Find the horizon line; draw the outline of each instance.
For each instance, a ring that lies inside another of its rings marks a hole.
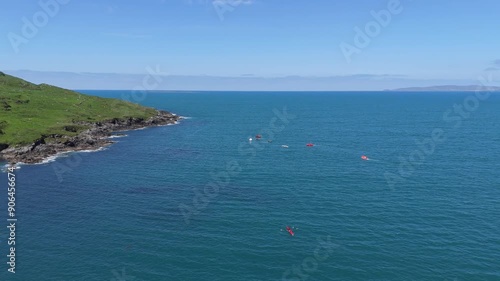
[[[409,93],[451,93],[474,92],[478,90],[457,90],[459,91],[451,90],[407,90],[389,89],[387,90],[143,90],[146,92],[177,92],[196,93],[229,92],[252,93],[265,93],[284,92],[307,93],[320,93],[343,92],[378,92]],[[126,89],[68,89],[76,92],[81,91],[136,91],[138,90]],[[496,89],[491,92],[496,92],[500,93],[500,89]],[[477,86],[482,88],[479,84]]]

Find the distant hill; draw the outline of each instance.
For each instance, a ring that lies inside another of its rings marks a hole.
[[[15,162],[22,161],[27,163],[38,162],[47,156],[63,151],[97,148],[111,142],[101,140],[111,132],[116,131],[172,123],[180,118],[167,112],[120,100],[91,96],[45,84],[37,85],[15,77],[0,72],[0,157]]]
[[[401,91],[424,92],[446,92],[471,91],[475,91],[479,89],[491,91],[499,91],[500,93],[500,87],[486,87],[478,85],[469,85],[465,86],[451,85],[440,85],[440,86],[418,87],[411,87],[388,90],[386,91]]]

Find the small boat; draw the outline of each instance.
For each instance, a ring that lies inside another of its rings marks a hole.
[[[289,146],[287,145],[281,145],[282,148],[289,148]]]
[[[306,146],[308,147],[312,147],[315,145],[312,143],[307,143]]]
[[[362,160],[369,160],[367,156],[363,155],[361,157]]]
[[[288,231],[290,235],[293,236],[294,236],[294,232],[292,230],[289,226],[286,226],[287,233]]]
[[[262,137],[260,134],[255,136],[257,140],[258,139],[261,139]]]

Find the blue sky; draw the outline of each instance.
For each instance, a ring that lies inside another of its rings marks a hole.
[[[378,82],[377,87],[390,87],[393,81],[408,80],[408,87],[426,81],[430,84],[444,82],[471,83],[487,69],[495,73],[495,61],[500,59],[500,39],[498,35],[500,2],[496,0],[464,1],[398,0],[355,0],[351,1],[329,0],[304,1],[300,0],[218,0],[218,6],[211,0],[103,0],[99,1],[55,0],[35,1],[5,1],[0,12],[1,26],[0,56],[1,68],[6,71],[25,70],[37,71],[37,77],[44,78],[43,72],[54,72],[144,74],[147,66],[160,66],[163,72],[175,75],[192,76],[269,77],[298,76],[345,77],[347,82],[353,75],[369,75],[387,81],[387,85]],[[380,25],[366,46],[356,46],[354,28],[359,27],[362,31],[374,18],[371,11],[387,10],[391,18],[384,26]],[[57,3],[57,11],[47,16],[48,22],[43,25],[43,9],[39,3]],[[30,36],[23,35],[24,17],[36,26],[37,14],[39,26]],[[347,58],[340,49],[341,44],[357,47],[358,51]],[[394,13],[387,8],[391,1],[399,2],[398,12]]]

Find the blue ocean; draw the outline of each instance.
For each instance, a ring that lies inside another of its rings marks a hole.
[[[98,152],[69,153],[40,165],[23,165],[16,172],[16,274],[8,272],[7,174],[1,173],[0,209],[4,226],[0,228],[0,280],[90,281],[95,280],[133,281],[166,280],[289,281],[310,280],[430,280],[447,281],[500,280],[500,94],[477,96],[473,93],[351,92],[168,92],[154,91],[142,96],[137,102],[186,117],[179,124],[124,132],[127,136],[115,137],[116,143]],[[88,94],[121,99],[130,91],[79,91]],[[289,226],[293,236],[285,229]]]

